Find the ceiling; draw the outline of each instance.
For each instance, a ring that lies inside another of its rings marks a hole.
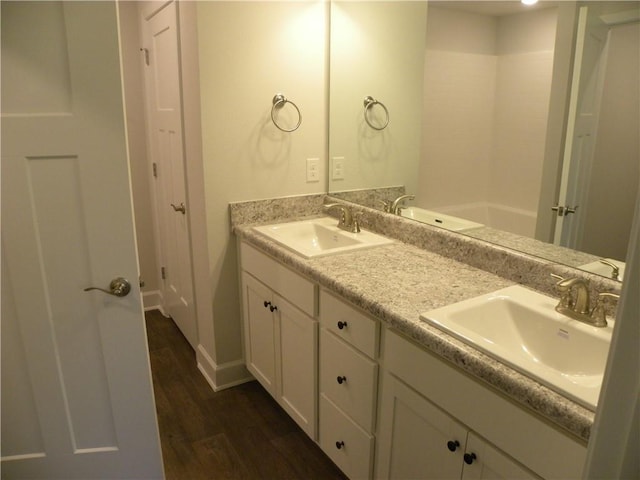
[[[499,0],[495,1],[481,0],[437,0],[428,3],[431,5],[460,10],[468,12],[492,16],[504,16],[532,10],[554,7],[558,6],[562,2],[555,0],[540,0],[537,4],[530,6],[523,5],[519,0]]]

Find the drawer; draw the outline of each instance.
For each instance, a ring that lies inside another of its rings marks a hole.
[[[320,313],[319,311],[321,325],[369,356],[374,359],[377,357],[378,347],[378,341],[379,323],[358,310],[354,307],[342,301],[322,289],[320,295]]]
[[[372,436],[363,430],[322,394],[320,400],[320,445],[323,450],[340,469],[351,479],[364,479],[371,478],[374,440]]]
[[[240,248],[242,269],[249,273],[312,317],[316,317],[316,285],[309,280],[299,275],[243,241]]]
[[[358,424],[366,430],[373,431],[374,426],[377,384],[377,364],[345,343],[327,330],[322,328],[320,342],[320,391],[354,420]]]

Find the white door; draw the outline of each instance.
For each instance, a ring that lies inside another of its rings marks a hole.
[[[161,278],[164,310],[172,318],[193,347],[197,348],[197,327],[193,296],[193,282],[189,228],[189,211],[186,196],[180,86],[177,18],[177,3],[172,1],[163,4],[159,2],[147,3],[143,9],[142,29],[145,54],[145,82],[148,124],[149,147],[154,165],[156,216],[157,231],[159,238],[159,255],[163,273]]]
[[[606,58],[607,27],[592,6],[582,6],[579,12],[578,26],[569,112],[569,120],[558,204],[562,209],[557,211],[554,244],[580,249],[588,196],[591,177],[591,167],[595,145]],[[567,214],[567,207],[576,212]]]
[[[163,473],[140,294],[125,134],[115,2],[1,2],[2,37],[2,390],[2,478],[118,478],[163,478]],[[131,282],[131,293],[122,297],[83,289],[93,286],[108,289],[112,279],[122,276]]]
[[[276,322],[275,307],[272,302],[273,293],[270,289],[246,273],[242,273],[242,280],[245,327],[245,351],[247,368],[269,393],[275,398],[277,397],[276,384]]]

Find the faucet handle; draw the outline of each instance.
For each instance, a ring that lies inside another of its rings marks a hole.
[[[572,309],[574,305],[574,301],[571,292],[570,288],[563,284],[567,279],[559,275],[550,272],[550,276],[558,280],[556,284],[556,287],[560,296],[559,303],[558,307],[563,307],[568,309]]]
[[[387,200],[382,200],[378,199],[377,201],[382,205],[382,208],[384,212],[389,213],[391,210],[391,202]]]
[[[351,232],[354,233],[360,233],[361,229],[360,228],[360,219],[362,216],[362,212],[357,212],[353,214],[352,219]]]
[[[603,327],[607,325],[605,303],[610,299],[619,299],[620,295],[614,293],[608,292],[600,292],[598,296],[597,302],[591,314],[591,318],[594,326],[599,327]]]
[[[556,274],[552,273],[550,273],[550,276],[558,280],[559,281],[555,284],[557,285],[561,282],[565,280],[566,280],[566,278]]]

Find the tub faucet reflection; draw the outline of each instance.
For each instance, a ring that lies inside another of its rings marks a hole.
[[[409,194],[405,195],[402,195],[393,200],[389,206],[389,212],[398,215],[400,215],[402,207],[400,204],[404,202],[404,200],[413,200],[415,199],[415,195]]]

